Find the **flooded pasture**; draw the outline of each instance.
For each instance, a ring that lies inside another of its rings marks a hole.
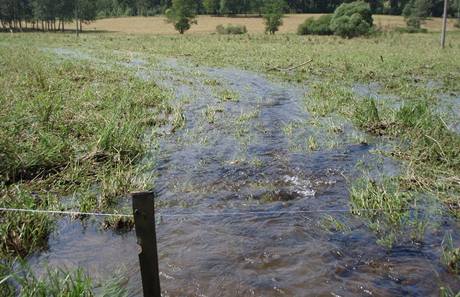
[[[423,238],[419,243],[403,237],[389,249],[376,243],[377,238],[364,219],[350,213],[349,189],[351,180],[362,175],[364,166],[372,178],[397,175],[402,164],[375,152],[386,148],[385,141],[365,134],[340,117],[313,117],[307,110],[309,87],[277,81],[256,73],[230,68],[203,67],[172,59],[165,59],[154,65],[141,58],[134,58],[124,66],[135,69],[141,78],[151,80],[170,91],[179,115],[175,120],[183,122],[181,129],[170,127],[155,127],[151,133],[160,136],[158,146],[152,149],[155,177],[152,187],[157,196],[158,212],[157,236],[163,296],[438,296],[440,286],[448,286],[454,290],[460,290],[458,278],[447,271],[440,261],[445,234],[450,233],[455,243],[460,241],[459,223],[442,212],[429,208],[421,212],[428,224]],[[56,230],[49,240],[49,249],[30,258],[30,263],[38,270],[46,265],[84,268],[92,277],[102,282],[116,272],[124,276],[130,296],[142,296],[137,253],[138,249],[134,232],[102,231],[97,220],[77,221],[65,219],[59,221]],[[366,86],[356,85],[353,90],[363,96],[370,95]],[[78,52],[69,51],[72,59]]]

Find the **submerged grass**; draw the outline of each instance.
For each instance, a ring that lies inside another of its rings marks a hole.
[[[351,187],[350,194],[352,213],[367,218],[369,223],[369,227],[377,234],[378,240],[377,242],[387,247],[391,247],[403,230],[404,225],[409,219],[410,211],[410,207],[413,202],[413,197],[408,193],[403,191],[400,186],[398,178],[384,178],[382,182],[377,182],[368,178],[364,177],[356,180]]]

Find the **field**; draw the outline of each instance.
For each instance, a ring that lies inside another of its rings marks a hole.
[[[84,30],[95,30],[110,31],[139,34],[175,34],[177,33],[171,25],[166,23],[164,17],[159,16],[157,17],[126,17],[102,19],[83,26]],[[197,17],[197,24],[193,26],[188,33],[214,33],[217,25],[222,24],[238,24],[245,25],[248,29],[249,33],[264,33],[264,26],[262,18],[241,16],[235,17],[215,17],[202,15]],[[283,21],[283,25],[279,28],[281,33],[295,33],[299,24],[309,17],[318,18],[321,14],[292,14],[286,16]],[[384,30],[390,30],[396,27],[404,27],[405,23],[404,18],[400,16],[376,15],[374,21],[376,25]],[[430,31],[441,31],[441,18],[433,18],[426,21],[423,27],[427,28]],[[456,20],[450,19],[448,25],[448,30],[460,30],[453,26]]]
[[[85,27],[87,31],[79,36],[57,33],[0,34],[0,156],[0,207],[131,214],[129,192],[155,189],[158,218],[157,231],[162,286],[170,296],[332,296],[360,296],[367,293],[379,296],[452,296],[459,291],[460,255],[460,31],[449,31],[445,50],[439,48],[439,33],[403,34],[392,31],[387,27],[402,23],[402,18],[377,16],[375,22],[388,29],[369,37],[345,39],[334,36],[299,36],[291,33],[306,15],[288,16],[280,35],[263,35],[259,18],[228,18],[200,17],[196,26],[182,37],[160,18],[124,18],[100,20]],[[79,216],[71,218],[33,213],[2,212],[0,219],[0,290],[6,296],[14,296],[19,285],[24,296],[51,295],[66,289],[79,297],[105,292],[105,296],[141,296],[136,242],[131,218]],[[217,23],[246,23],[250,34],[234,36],[212,34]],[[440,20],[428,21],[428,29],[436,31]]]

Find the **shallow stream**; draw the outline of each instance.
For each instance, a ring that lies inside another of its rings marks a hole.
[[[184,112],[185,124],[180,130],[160,128],[152,132],[161,135],[158,149],[154,153],[156,178],[153,187],[162,216],[157,225],[157,235],[162,288],[165,296],[438,296],[440,286],[446,285],[460,291],[460,281],[441,265],[441,242],[448,231],[456,242],[460,242],[459,223],[437,212],[426,214],[430,221],[422,243],[398,242],[390,250],[377,244],[375,235],[362,219],[349,213],[349,181],[362,174],[359,164],[365,163],[374,177],[397,174],[400,166],[397,162],[375,153],[375,149],[385,149],[385,144],[362,133],[345,120],[337,118],[314,118],[308,113],[305,98],[308,94],[308,88],[272,80],[262,75],[230,68],[201,67],[171,59],[165,59],[160,64],[152,65],[139,58],[125,65],[137,69],[138,76],[153,81],[172,92],[175,106]],[[48,250],[30,258],[30,262],[37,270],[46,265],[63,265],[69,268],[82,267],[94,278],[102,281],[117,272],[124,276],[131,296],[141,296],[141,288],[135,232],[102,231],[96,221],[77,221],[65,219],[58,222],[58,228],[50,238]],[[343,228],[331,228],[328,222],[339,222]],[[174,218],[167,215],[184,214]]]

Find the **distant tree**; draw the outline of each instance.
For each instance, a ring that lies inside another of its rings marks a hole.
[[[77,30],[81,32],[83,30],[82,23],[88,23],[94,20],[95,20],[97,12],[96,11],[96,2],[92,0],[75,0],[74,14]]]
[[[453,5],[452,7],[454,11],[454,15],[456,15],[456,16],[460,21],[460,0],[455,0]]]
[[[431,9],[433,4],[432,0],[412,0],[408,3],[407,3],[402,12],[402,14],[406,21],[407,27],[410,32],[416,32],[421,29],[421,25],[425,20],[431,13]]]
[[[190,28],[192,24],[196,24],[196,2],[193,0],[173,0],[171,8],[167,9],[166,12],[167,21],[173,24],[176,30],[181,34],[182,34]]]
[[[262,12],[264,4],[264,0],[252,0],[250,3],[250,11],[254,13],[257,13],[259,16],[262,15]]]
[[[219,10],[220,14],[227,15],[232,15],[237,13],[238,9],[237,1],[235,0],[220,0],[219,3]]]
[[[417,16],[422,17],[428,17],[432,14],[432,10],[434,2],[431,0],[415,0],[414,3],[414,7],[415,11],[414,12]]]
[[[219,14],[220,10],[220,0],[203,0],[203,6],[207,14]]]
[[[345,38],[350,38],[358,36],[367,34],[371,29],[373,25],[373,21],[372,14],[370,8],[368,4],[360,1],[349,3],[345,3],[339,6],[335,11],[332,17],[330,24],[330,28],[335,34]]]
[[[277,31],[282,24],[282,19],[284,15],[283,13],[286,6],[285,2],[282,0],[267,0],[264,5],[262,11],[265,24],[265,32],[273,34]]]
[[[383,10],[384,5],[383,0],[365,0],[366,3],[368,3],[372,13],[381,13]]]

